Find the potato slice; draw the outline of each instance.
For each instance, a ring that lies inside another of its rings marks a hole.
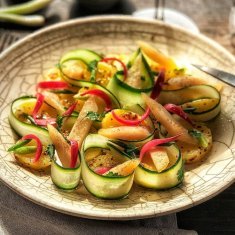
[[[71,155],[70,146],[59,131],[54,127],[52,125],[48,124],[47,126],[49,133],[51,139],[53,144],[55,145],[55,148],[57,152],[59,158],[61,162],[63,167],[69,168],[70,167]]]
[[[169,164],[169,159],[166,149],[162,147],[159,147],[149,152],[149,154],[153,162],[155,167],[156,167],[157,172],[161,172],[166,169],[167,169],[167,168]]]
[[[114,156],[110,150],[102,149],[100,149],[100,151],[98,155],[97,156],[97,151],[93,151],[93,149],[90,149],[89,152],[86,153],[86,160],[89,167],[93,170],[100,167],[106,167],[111,168],[119,164],[123,163],[124,162]],[[91,158],[91,157],[94,153],[94,158]]]
[[[34,162],[33,160],[35,157],[35,153],[27,154],[14,154],[17,161],[21,163],[23,166],[28,167],[35,170],[42,170],[47,168],[51,165],[51,161],[50,157],[43,152],[40,158],[37,162]]]
[[[104,174],[105,175],[109,174],[111,172],[115,174],[117,174],[121,176],[125,176],[129,175],[134,172],[134,171],[137,167],[139,165],[140,161],[139,159],[131,159],[133,160],[129,160],[115,167],[110,169],[109,171]]]
[[[71,78],[79,80],[89,80],[90,76],[90,72],[88,71],[87,66],[85,63],[80,60],[68,60],[62,64],[62,69],[64,74],[70,78]]]
[[[69,140],[76,140],[78,143],[79,147],[81,147],[83,141],[87,135],[88,135],[92,125],[93,121],[89,120],[91,119],[86,118],[87,113],[90,111],[96,112],[98,111],[98,107],[96,103],[95,97],[91,96],[84,104],[84,105],[68,137]]]
[[[160,104],[156,101],[152,99],[148,96],[146,94],[142,93],[142,96],[146,104],[150,109],[155,118],[163,125],[170,135],[171,136],[181,134],[178,139],[183,142],[187,143],[191,145],[198,145],[198,141],[196,139],[189,135],[188,130],[182,126],[179,122],[177,122],[169,112]]]
[[[194,163],[199,161],[202,159],[208,154],[212,147],[212,137],[211,130],[207,127],[201,123],[196,125],[196,129],[202,133],[208,143],[207,147],[202,147],[194,146],[181,142],[177,142],[177,145],[179,146],[183,158],[187,164]]]
[[[129,140],[141,140],[147,138],[150,134],[150,133],[145,127],[139,126],[122,126],[118,127],[106,128],[105,129],[103,128],[98,131],[98,134],[102,135],[108,138],[114,139]]]

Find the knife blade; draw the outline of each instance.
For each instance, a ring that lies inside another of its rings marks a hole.
[[[226,83],[231,86],[235,87],[235,75],[232,74],[224,71],[209,67],[201,65],[197,65],[193,64],[193,66],[202,71],[222,81]]]

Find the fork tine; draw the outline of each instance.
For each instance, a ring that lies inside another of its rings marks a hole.
[[[155,13],[154,18],[157,19],[158,19],[159,13],[158,14],[159,8],[159,0],[155,0]]]
[[[16,41],[19,40],[19,36],[11,34],[11,33],[7,31],[2,33],[1,32],[0,45],[0,53]]]
[[[0,48],[0,52],[4,51],[3,50],[8,37],[8,33],[2,33],[1,36]]]
[[[164,21],[164,14],[165,0],[155,0],[155,14],[154,18],[158,20]]]

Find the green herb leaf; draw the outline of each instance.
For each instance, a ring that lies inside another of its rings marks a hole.
[[[139,148],[132,144],[127,144],[121,141],[117,140],[113,141],[115,140],[110,140],[110,142],[115,144],[119,146],[123,149],[122,151],[127,154],[131,157],[136,157],[134,156],[139,155],[140,151]]]
[[[183,179],[184,177],[184,171],[183,167],[179,169],[177,173],[177,178],[180,183]]]
[[[206,138],[204,137],[203,133],[195,129],[191,129],[193,130],[189,130],[188,132],[191,136],[195,138],[199,141],[199,145],[203,147],[207,147],[208,146],[208,142]]]
[[[64,117],[59,115],[60,116],[57,116],[56,121],[59,131],[61,128],[63,123],[63,119]]]
[[[106,113],[104,112],[100,114],[96,112],[90,111],[88,111],[86,117],[91,120],[94,121],[101,122],[103,118],[104,118]]]
[[[98,61],[96,60],[91,61],[88,65],[88,69],[91,73],[90,81],[93,82],[95,82],[96,72],[97,65]]]
[[[109,173],[104,176],[113,177],[120,177],[120,175],[118,175],[118,173],[109,172]]]
[[[55,148],[53,144],[51,144],[47,145],[47,147],[45,153],[52,159],[54,156],[55,152]]]

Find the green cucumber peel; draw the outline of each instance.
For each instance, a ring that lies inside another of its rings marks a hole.
[[[18,148],[15,150],[14,151],[15,154],[23,155],[28,154],[35,153],[37,149],[37,147],[35,146],[24,146],[19,148]]]
[[[8,149],[7,151],[10,152],[15,152],[15,150],[17,150],[19,148],[24,146],[30,142],[32,140],[23,140],[19,141]]]
[[[184,109],[183,110],[183,111],[190,114],[191,113],[195,112],[196,110],[196,108],[194,107],[189,107]]]
[[[114,173],[110,171],[111,172],[109,172],[103,176],[114,177],[119,177],[121,176],[117,173]]]

